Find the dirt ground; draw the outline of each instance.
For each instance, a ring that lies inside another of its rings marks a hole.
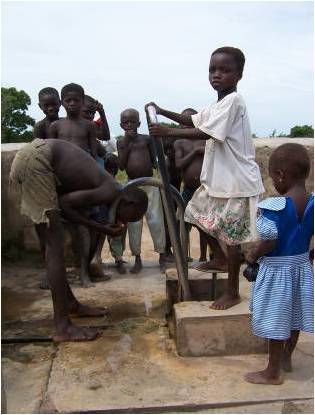
[[[99,327],[103,333],[95,342],[54,344],[51,340],[53,328],[50,292],[38,289],[40,273],[44,270],[40,259],[2,266],[2,364],[4,384],[6,392],[8,413],[77,413],[81,412],[118,413],[198,412],[203,413],[313,413],[313,341],[311,336],[303,337],[296,353],[295,360],[296,370],[287,376],[283,385],[276,387],[246,384],[242,379],[245,371],[263,367],[266,360],[266,355],[253,355],[214,357],[186,358],[178,356],[174,342],[169,333],[165,316],[166,305],[165,286],[165,276],[159,272],[158,261],[148,230],[145,225],[142,243],[142,254],[144,261],[144,270],[137,276],[128,273],[122,276],[116,273],[106,242],[103,250],[102,257],[112,275],[111,281],[99,282],[89,288],[81,288],[75,269],[68,269],[69,280],[75,294],[81,301],[94,305],[106,305],[110,308],[111,318],[75,319],[76,324]],[[191,257],[199,258],[199,235],[194,229],[191,236]],[[127,268],[133,265],[128,246],[124,258],[128,261]],[[248,282],[242,281],[241,287],[248,286]]]

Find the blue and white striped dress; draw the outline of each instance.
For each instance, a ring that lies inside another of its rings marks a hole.
[[[304,212],[303,217],[299,219],[293,200],[289,197],[276,197],[266,199],[258,204],[260,214],[257,220],[257,229],[262,240],[277,240],[275,248],[265,256],[259,259],[259,272],[253,287],[253,292],[251,306],[253,331],[255,335],[269,339],[284,340],[289,339],[291,330],[299,330],[313,333],[314,317],[314,297],[313,268],[309,259],[309,247],[311,238],[314,232],[314,197],[311,195]]]

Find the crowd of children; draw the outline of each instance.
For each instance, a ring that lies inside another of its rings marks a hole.
[[[153,102],[147,104],[155,107],[157,113],[178,123],[178,129],[155,123],[149,126],[150,135],[163,137],[170,181],[182,194],[186,206],[185,215],[188,230],[194,225],[200,233],[200,270],[218,269],[228,272],[228,281],[224,294],[212,303],[211,308],[222,310],[233,306],[241,301],[239,290],[239,276],[242,259],[241,245],[259,240],[259,244],[245,254],[248,264],[259,263],[258,273],[254,284],[251,304],[253,333],[269,340],[269,363],[264,371],[246,374],[245,379],[252,383],[282,384],[281,370],[292,370],[291,356],[297,342],[300,330],[313,332],[313,277],[309,253],[310,241],[313,234],[313,195],[307,194],[305,185],[310,169],[310,161],[306,150],[300,144],[286,144],[279,147],[270,158],[269,173],[280,196],[260,201],[264,190],[259,168],[256,162],[246,105],[242,97],[237,91],[237,85],[242,77],[245,61],[244,54],[238,48],[224,47],[215,50],[211,55],[209,69],[209,82],[218,95],[218,101],[198,112],[190,108],[178,113],[163,109]],[[118,168],[126,171],[128,180],[153,176],[155,156],[150,137],[139,133],[140,116],[137,110],[130,108],[123,110],[120,116],[120,125],[125,134],[117,142],[118,156],[107,152],[100,140],[110,140],[110,133],[103,106],[95,99],[87,95],[79,84],[68,84],[61,89],[61,101],[55,88],[44,88],[39,93],[39,106],[46,116],[34,126],[34,140],[20,150],[14,160],[10,175],[12,184],[19,186],[22,194],[21,212],[29,216],[35,224],[39,236],[47,270],[47,283],[52,293],[56,331],[54,339],[58,341],[91,340],[97,336],[97,330],[77,327],[68,319],[70,314],[90,316],[104,314],[106,310],[82,305],[74,296],[66,279],[63,256],[62,219],[74,223],[81,241],[81,281],[87,287],[91,276],[99,275],[106,279],[102,267],[101,252],[106,236],[119,273],[126,273],[123,257],[127,230],[130,249],[135,261],[129,272],[137,274],[142,270],[141,247],[142,219],[145,214],[159,262],[161,272],[165,272],[166,263],[173,258],[159,190],[155,187],[145,186],[136,190],[122,190],[115,180]],[[120,199],[115,226],[108,223],[108,207],[119,195]],[[66,118],[58,118],[61,104],[65,108]],[[208,245],[212,255],[207,259]],[[94,121],[97,111],[100,117]]]

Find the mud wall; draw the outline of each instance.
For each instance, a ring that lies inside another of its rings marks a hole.
[[[10,144],[1,144],[1,204],[2,208],[1,213],[2,225],[1,232],[3,244],[7,240],[15,240],[17,244],[27,250],[37,250],[39,249],[34,227],[29,219],[20,215],[18,208],[19,204],[18,199],[16,194],[9,194],[9,174],[11,164],[16,153],[25,144],[21,143],[14,143]],[[259,138],[253,140],[256,148],[256,159],[260,168],[266,190],[265,197],[276,194],[271,181],[268,175],[268,164],[269,156],[276,147],[287,142],[293,142],[303,144],[307,149],[312,161],[312,166],[311,173],[307,182],[307,188],[309,192],[313,191],[314,185],[314,138]]]

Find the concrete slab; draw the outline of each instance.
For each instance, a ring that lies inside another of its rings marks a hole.
[[[250,314],[248,308],[248,298],[243,297],[242,302],[227,310],[214,310],[210,308],[211,302],[207,301],[195,302],[183,302],[174,305],[174,314],[175,338],[178,354],[182,356],[210,356],[255,353],[263,353],[267,351],[266,345],[266,341],[253,335],[250,322]]]
[[[313,358],[297,350],[294,356],[294,372],[285,375],[285,383],[279,386],[255,385],[246,383],[242,378],[247,371],[259,370],[266,365],[266,355],[183,358],[178,356],[168,336],[167,329],[158,325],[156,321],[150,323],[142,320],[141,325],[134,321],[135,325],[123,333],[120,329],[105,331],[100,339],[90,343],[60,345],[53,365],[43,408],[61,412],[95,411],[112,412],[154,413],[163,411],[176,412],[186,409],[192,411],[207,408],[277,402],[286,400],[311,399],[313,395]]]
[[[30,344],[2,345],[2,366],[4,387],[6,395],[8,413],[39,413],[39,409],[45,392],[55,351],[55,346],[48,343],[42,343],[40,344]]]

